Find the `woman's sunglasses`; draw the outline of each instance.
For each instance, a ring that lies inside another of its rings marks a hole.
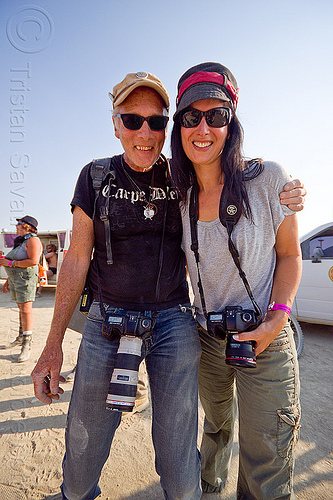
[[[156,131],[160,131],[165,130],[169,119],[167,116],[156,115],[145,117],[139,115],[133,114],[116,114],[116,116],[121,118],[124,125],[126,129],[133,130],[139,130],[142,126],[146,120],[151,130]]]
[[[187,128],[191,128],[195,127],[199,125],[204,115],[208,126],[218,128],[224,127],[230,123],[232,115],[231,109],[227,107],[220,107],[218,108],[214,108],[207,111],[201,111],[197,109],[193,108],[188,108],[180,112],[180,120],[181,126]]]

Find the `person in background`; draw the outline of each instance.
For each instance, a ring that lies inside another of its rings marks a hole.
[[[49,268],[47,274],[48,279],[52,278],[57,272],[57,264],[58,260],[57,249],[55,245],[53,244],[48,244],[46,247],[46,252],[45,257]]]
[[[47,279],[49,279],[56,275],[57,271],[57,261],[58,263],[57,247],[53,244],[48,244],[46,247],[46,251],[45,256],[44,254],[48,266],[47,275]],[[40,282],[38,288],[37,292],[37,296],[40,297],[42,292],[43,286]]]
[[[281,165],[271,161],[246,160],[242,154],[242,129],[236,113],[238,94],[237,82],[229,69],[218,63],[202,63],[191,68],[183,74],[178,83],[177,106],[171,140],[172,158],[172,175],[183,201],[183,246],[194,294],[194,301],[202,349],[199,373],[199,395],[205,412],[204,431],[201,448],[203,492],[220,492],[225,486],[230,464],[237,404],[239,416],[239,464],[237,500],[292,500],[295,447],[300,426],[299,373],[297,356],[293,334],[288,318],[301,275],[302,260],[298,234],[297,218],[293,211],[280,205],[279,194],[289,177]]]
[[[16,230],[18,235],[14,241],[14,248],[6,255],[4,259],[0,259],[0,265],[5,267],[8,278],[4,284],[2,290],[4,294],[10,290],[11,298],[17,303],[19,310],[19,334],[13,342],[1,347],[7,349],[17,345],[21,347],[21,351],[18,357],[18,362],[23,362],[29,359],[31,351],[33,320],[33,313],[32,304],[35,299],[36,289],[38,281],[38,264],[42,250],[42,246],[41,242],[37,236],[37,231],[38,221],[33,217],[27,215],[17,220]]]

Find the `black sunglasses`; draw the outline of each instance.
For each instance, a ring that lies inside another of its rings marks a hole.
[[[167,125],[169,119],[167,116],[157,115],[146,117],[134,114],[116,114],[116,116],[121,118],[124,125],[126,129],[133,130],[139,130],[142,126],[146,120],[151,130],[156,131],[161,131],[165,129]]]
[[[195,127],[199,125],[204,115],[208,126],[212,127],[219,128],[223,127],[229,124],[232,116],[231,109],[227,107],[220,107],[218,108],[214,108],[207,111],[201,111],[197,109],[193,108],[187,108],[180,112],[180,120],[181,126],[187,128],[191,128]]]

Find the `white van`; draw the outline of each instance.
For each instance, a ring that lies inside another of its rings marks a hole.
[[[38,232],[38,236],[42,243],[44,250],[48,244],[54,244],[57,249],[58,258],[57,267],[57,273],[48,280],[49,284],[56,284],[60,268],[64,257],[69,247],[71,235],[71,230],[67,229],[68,230],[56,231]],[[13,248],[14,240],[18,234],[7,231],[2,231],[0,234],[0,255],[6,255]],[[2,267],[0,267],[0,278],[6,279],[7,275],[5,269]]]
[[[333,325],[333,222],[329,222],[316,228],[300,238],[302,252],[303,268],[301,281],[293,305],[292,311],[298,321],[321,324]]]

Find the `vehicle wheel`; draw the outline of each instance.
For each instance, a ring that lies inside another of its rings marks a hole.
[[[299,323],[291,312],[290,317],[290,324],[294,333],[295,344],[296,344],[297,355],[298,359],[301,355],[303,351],[304,345],[304,338],[302,330]]]

